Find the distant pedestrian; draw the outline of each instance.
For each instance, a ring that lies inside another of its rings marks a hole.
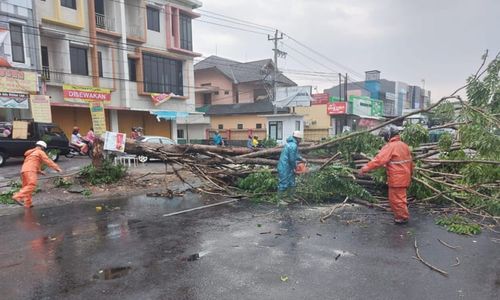
[[[131,130],[130,138],[133,139],[137,139],[139,136],[137,132],[135,127],[132,127]]]
[[[249,135],[247,141],[247,148],[252,149],[253,149],[253,139],[251,135]]]
[[[259,147],[259,143],[258,136],[254,136],[252,140],[252,145],[254,148],[258,148]]]
[[[218,146],[223,146],[224,144],[224,142],[222,137],[219,131],[216,131],[213,137],[213,143]]]
[[[407,189],[410,185],[414,166],[412,159],[411,151],[408,145],[401,141],[398,128],[393,125],[389,125],[381,130],[379,135],[381,135],[387,143],[380,151],[375,158],[365,165],[360,171],[359,175],[363,175],[372,170],[384,166],[386,167],[388,190],[388,196],[391,208],[394,215],[394,222],[397,224],[403,224],[408,222],[409,217],[409,213],[407,205]]]
[[[288,192],[293,195],[296,186],[295,177],[296,176],[295,171],[297,164],[301,161],[305,161],[300,155],[298,150],[298,146],[302,140],[303,136],[303,133],[299,131],[294,131],[292,136],[288,138],[279,158],[278,167],[279,180],[278,191],[281,193]]]
[[[22,187],[20,191],[13,195],[13,200],[18,204],[27,208],[32,208],[32,195],[37,186],[38,174],[46,175],[41,169],[42,163],[55,170],[58,172],[62,172],[61,168],[49,158],[45,152],[47,145],[44,141],[37,141],[36,147],[25,152],[25,159],[21,169]]]

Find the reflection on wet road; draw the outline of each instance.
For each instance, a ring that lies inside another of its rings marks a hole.
[[[363,220],[351,226],[332,217],[326,224],[319,223],[319,210],[312,208],[281,208],[256,206],[244,203],[226,205],[169,217],[165,214],[206,204],[207,200],[194,193],[173,199],[155,198],[141,196],[102,202],[88,202],[52,208],[36,209],[0,218],[0,290],[4,299],[277,299],[498,299],[500,261],[498,244],[491,242],[497,237],[488,232],[476,237],[463,237],[448,233],[434,225],[432,218],[414,213],[415,218],[410,225],[401,227],[392,225],[389,216],[358,207],[349,208],[356,211],[350,217]],[[432,271],[414,259],[413,240],[419,240],[421,254],[438,266],[449,271],[450,277],[446,278]],[[458,250],[449,249],[438,242],[438,238],[463,247]],[[460,257],[461,265],[452,267],[456,257]]]

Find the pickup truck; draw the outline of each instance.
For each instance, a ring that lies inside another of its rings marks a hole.
[[[23,157],[25,152],[29,149],[34,148],[37,141],[42,140],[47,142],[48,147],[47,152],[49,156],[53,161],[57,161],[60,155],[65,155],[69,153],[69,141],[65,134],[56,124],[50,123],[46,123],[30,122],[28,125],[28,139],[12,139],[12,134],[6,137],[2,134],[5,128],[12,128],[11,124],[7,122],[0,122],[0,167],[4,164],[7,159],[11,157]]]

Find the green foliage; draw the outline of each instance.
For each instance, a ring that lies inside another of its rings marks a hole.
[[[453,143],[453,136],[448,132],[444,132],[440,137],[438,141],[438,146],[440,150],[448,153]]]
[[[356,153],[363,153],[372,156],[376,155],[376,154],[384,144],[384,140],[377,136],[367,132],[366,132],[359,135],[349,139],[345,140],[334,146],[336,152],[341,152],[344,158],[351,162],[352,158],[352,155]]]
[[[237,186],[249,194],[252,200],[256,201],[277,202],[277,197],[276,192],[278,184],[278,179],[277,175],[273,174],[270,169],[264,169],[251,174],[241,179],[237,182]]]
[[[101,168],[96,168],[92,165],[88,165],[83,168],[80,172],[80,177],[86,181],[93,185],[105,184],[109,184],[117,182],[121,179],[126,175],[126,167],[120,164],[114,165],[111,160],[104,160],[103,164]]]
[[[270,169],[266,169],[253,173],[244,178],[239,180],[237,184],[238,187],[243,190],[254,193],[264,193],[274,191],[276,191],[278,184],[278,179],[276,175],[272,173]]]
[[[400,135],[403,142],[414,148],[418,147],[419,145],[423,143],[427,143],[429,140],[429,133],[428,129],[423,126],[419,124],[408,124],[410,123],[406,124],[403,130]]]
[[[71,186],[72,184],[72,182],[70,180],[62,178],[63,177],[58,177],[54,179],[53,183],[55,187],[60,188],[67,188]]]
[[[297,194],[305,199],[314,201],[315,202],[320,202],[342,197],[351,197],[364,199],[370,201],[374,201],[373,196],[361,186],[354,182],[352,177],[352,170],[342,165],[331,165],[321,170],[300,178],[297,188]]]
[[[261,141],[260,140],[260,144],[265,148],[272,148],[277,146],[277,144],[276,140],[272,139],[265,139]]]
[[[81,194],[86,197],[88,198],[89,197],[92,195],[92,191],[88,189],[85,189]]]
[[[455,111],[453,103],[449,102],[450,101],[445,101],[435,108],[431,116],[432,122],[434,124],[445,124],[451,122],[455,119]]]
[[[449,217],[442,217],[437,220],[435,224],[445,227],[449,231],[459,234],[468,235],[473,235],[478,234],[482,231],[480,225],[473,223],[462,217],[458,215],[454,215]]]

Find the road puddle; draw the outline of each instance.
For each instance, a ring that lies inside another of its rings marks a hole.
[[[109,280],[111,280],[123,277],[127,275],[131,272],[132,268],[127,266],[128,267],[117,267],[100,270],[98,274],[94,275],[94,279]]]

